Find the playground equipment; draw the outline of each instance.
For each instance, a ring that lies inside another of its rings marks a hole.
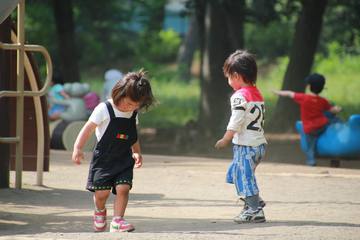
[[[65,106],[65,110],[61,113],[60,118],[66,121],[80,121],[88,119],[88,113],[87,109],[85,105],[84,96],[89,92],[90,88],[89,84],[85,83],[80,83],[77,82],[73,83],[68,83],[64,84],[64,91],[71,97],[67,99],[56,100],[56,99],[51,100],[52,103]]]
[[[323,133],[319,136],[316,147],[316,153],[317,157],[324,158],[331,158],[331,166],[336,167],[340,167],[340,160],[345,159],[360,159],[360,114],[356,114],[349,117],[348,122],[339,122],[330,124]],[[303,126],[301,121],[296,121],[296,128],[299,133],[301,137],[301,147],[304,152],[308,148],[304,131],[303,130]]]
[[[46,49],[44,47],[37,45],[25,45],[24,26],[25,8],[25,4],[24,0],[2,0],[0,7],[0,23],[8,17],[17,4],[17,33],[13,32],[11,35],[12,43],[4,43],[0,42],[0,49],[9,50],[16,50],[17,54],[16,61],[16,76],[17,74],[16,90],[14,91],[4,90],[6,91],[0,91],[0,98],[5,97],[16,97],[16,124],[15,137],[0,137],[0,143],[8,143],[15,144],[15,189],[21,189],[24,153],[24,97],[33,97],[35,108],[36,123],[37,143],[37,158],[36,162],[37,178],[37,185],[42,185],[44,165],[44,157],[45,147],[45,126],[47,126],[47,121],[44,125],[44,112],[46,112],[46,102],[40,100],[40,96],[46,94],[52,75],[52,64],[50,56]],[[39,52],[43,54],[46,64],[47,75],[42,88],[39,91],[38,83],[34,71],[33,72],[31,61],[26,54],[27,51]],[[24,69],[30,83],[30,91],[25,90],[24,77]],[[25,136],[31,138],[32,136]]]
[[[74,143],[78,134],[88,118],[91,111],[87,105],[86,107],[86,100],[90,100],[92,107],[96,107],[99,102],[99,96],[94,96],[96,97],[95,101],[91,99],[91,95],[86,99],[87,94],[91,93],[89,84],[85,83],[80,83],[77,82],[73,83],[68,83],[64,84],[64,90],[70,97],[70,98],[59,100],[52,100],[53,103],[65,106],[67,108],[60,115],[60,120],[50,123],[50,134],[51,138],[50,147],[53,149],[65,149],[72,152]],[[94,135],[92,135],[87,143],[84,147],[84,151],[92,151],[96,143],[96,139]]]

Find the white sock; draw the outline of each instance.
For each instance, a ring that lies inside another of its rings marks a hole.
[[[103,210],[100,210],[96,208],[95,211],[98,212],[105,212],[106,210],[106,208],[102,209]]]
[[[123,217],[119,216],[114,216],[112,220],[115,221],[117,221],[123,219]]]

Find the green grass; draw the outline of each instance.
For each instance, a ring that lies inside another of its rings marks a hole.
[[[200,93],[200,89],[197,81],[193,81],[189,83],[182,82],[177,80],[172,80],[168,82],[154,81],[152,83],[153,92],[158,101],[158,105],[148,112],[144,113],[141,117],[141,125],[147,127],[155,127],[153,126],[164,128],[176,127],[185,125],[188,121],[197,119],[198,111],[198,105]]]
[[[356,113],[360,114],[360,56],[351,56],[347,55],[342,57],[332,57],[330,61],[330,59],[324,59],[316,66],[316,70],[320,73],[324,72],[327,80],[326,87],[324,91],[323,95],[331,101],[343,108],[343,111],[340,115],[341,117],[346,118],[350,115]]]

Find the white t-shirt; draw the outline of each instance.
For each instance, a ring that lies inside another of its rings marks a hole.
[[[234,135],[232,142],[237,145],[252,146],[258,146],[266,142],[264,135],[263,125],[265,108],[263,98],[258,90],[255,86],[248,86],[240,89],[233,94],[230,99],[232,112],[227,128],[227,130],[231,130],[236,132]]]
[[[92,113],[89,118],[89,120],[97,125],[95,132],[96,136],[98,143],[104,134],[110,122],[110,115],[106,105],[105,102],[99,103]],[[133,115],[133,111],[129,112],[122,112],[120,111],[115,107],[112,99],[109,99],[110,104],[111,103],[115,116],[116,117],[129,118]],[[138,124],[138,116],[136,116],[136,124]]]

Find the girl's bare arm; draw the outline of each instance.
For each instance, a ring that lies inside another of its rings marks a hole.
[[[132,145],[133,159],[134,157],[135,163],[135,167],[138,168],[142,166],[143,157],[142,157],[140,144],[138,139],[135,144]]]
[[[74,144],[74,148],[72,156],[72,160],[77,164],[80,164],[84,157],[82,149],[91,135],[94,131],[97,126],[96,124],[90,121],[87,121],[85,125],[83,127],[78,135],[76,140]]]

